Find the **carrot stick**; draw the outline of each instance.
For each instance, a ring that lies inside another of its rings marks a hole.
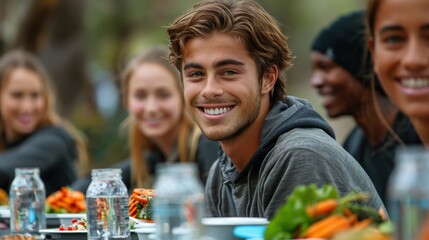
[[[312,205],[312,206],[307,207],[306,211],[309,216],[313,218],[314,218],[321,215],[330,213],[331,212],[338,206],[338,201],[335,199],[327,199],[325,200],[324,200]]]
[[[74,204],[76,204],[76,208],[77,206],[80,210],[81,211],[86,211],[86,202],[83,200],[79,201],[78,201]]]
[[[304,235],[304,237],[308,236],[320,231],[321,229],[325,228],[333,223],[337,221],[343,217],[336,215],[331,215],[321,220],[314,223],[309,227]]]
[[[149,201],[147,197],[135,195],[134,198],[135,200],[143,204],[149,203],[147,202]]]
[[[353,229],[358,230],[362,229],[366,227],[372,223],[372,219],[371,218],[368,218],[364,219],[358,222],[354,225],[353,224]]]
[[[136,217],[137,209],[137,207],[135,206],[131,208],[130,209],[129,215],[132,217]]]
[[[312,234],[308,234],[304,237],[311,238],[327,238],[331,237],[336,233],[346,229],[350,227],[350,220],[347,218],[343,217],[339,217],[334,221],[329,224],[325,225],[323,228],[317,229],[319,230],[311,233]]]

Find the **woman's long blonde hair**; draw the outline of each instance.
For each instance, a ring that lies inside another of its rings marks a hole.
[[[77,164],[78,163],[79,174],[82,175],[88,170],[89,164],[89,157],[86,145],[86,139],[81,132],[76,129],[71,123],[61,118],[55,111],[55,98],[48,75],[46,72],[44,67],[38,58],[31,53],[20,50],[13,50],[1,56],[0,63],[0,92],[2,91],[12,72],[18,68],[29,70],[39,75],[43,87],[43,91],[42,93],[45,104],[45,114],[38,126],[37,129],[41,127],[55,125],[63,126],[69,133],[75,141],[78,154]],[[4,134],[5,126],[3,116],[0,115],[0,134]],[[0,140],[0,152],[5,150],[5,143],[2,137]]]
[[[151,187],[154,178],[149,173],[147,160],[145,158],[144,151],[149,150],[153,150],[155,147],[150,139],[143,134],[131,117],[128,117],[124,122],[123,126],[127,127],[129,130],[129,141],[132,165],[131,182],[134,187]],[[129,82],[136,68],[137,68],[144,63],[153,63],[158,64],[175,76],[177,89],[180,93],[183,102],[183,92],[180,83],[180,75],[177,69],[169,63],[168,56],[169,53],[166,47],[157,46],[143,51],[130,61],[123,72],[121,78],[121,83],[122,97],[125,104],[126,104],[128,94]],[[179,160],[181,162],[195,161],[195,155],[199,137],[201,134],[199,127],[195,124],[183,106],[180,122],[178,126],[179,130],[177,142],[178,146]]]

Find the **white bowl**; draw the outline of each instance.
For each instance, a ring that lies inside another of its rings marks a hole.
[[[245,226],[249,225],[256,226],[254,225],[265,226],[270,222],[264,218],[257,218],[235,217],[221,217],[219,218],[203,218],[202,222],[203,226],[203,234],[211,239],[222,240],[241,240],[233,235],[233,231],[236,226]]]
[[[152,235],[156,232],[156,228],[139,228],[132,230],[132,231],[137,234],[139,240],[143,240],[154,239],[150,236]]]

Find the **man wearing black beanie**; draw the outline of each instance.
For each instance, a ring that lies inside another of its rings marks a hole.
[[[377,79],[373,78],[370,54],[366,47],[364,18],[366,14],[362,11],[357,11],[340,17],[319,33],[312,45],[311,61],[313,72],[311,79],[311,84],[318,92],[322,99],[322,104],[331,118],[336,118],[342,116],[353,116],[357,126],[347,136],[343,146],[363,167],[373,182],[382,200],[386,205],[387,198],[386,193],[388,180],[394,166],[394,154],[397,146],[407,144],[422,144],[419,138],[407,117],[402,113],[389,101]]]

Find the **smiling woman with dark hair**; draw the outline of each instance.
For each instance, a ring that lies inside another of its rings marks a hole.
[[[321,31],[314,41],[312,46],[311,61],[313,69],[313,74],[311,78],[311,84],[318,92],[322,99],[322,103],[331,119],[343,116],[352,116],[357,126],[348,134],[343,146],[361,165],[370,177],[385,205],[388,179],[395,165],[395,150],[398,146],[412,144],[422,144],[410,121],[387,97],[377,78],[372,78],[372,63],[370,54],[366,47],[364,11],[356,11],[340,17]]]
[[[429,32],[429,1],[425,0],[409,0],[405,1],[377,0],[370,0],[368,6],[367,24],[370,36],[369,43],[373,58],[375,71],[391,101],[408,116],[420,137],[425,147],[429,149]]]

